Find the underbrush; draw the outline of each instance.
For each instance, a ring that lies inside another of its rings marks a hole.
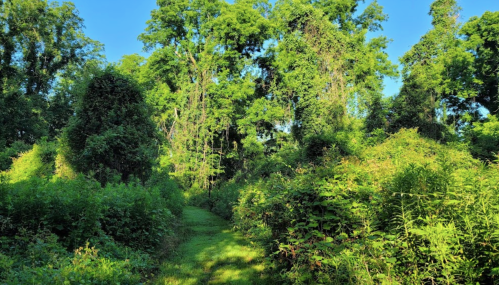
[[[440,145],[432,140],[421,138],[415,130],[402,130],[381,144],[366,148],[355,155],[344,157],[333,151],[327,152],[321,165],[298,165],[291,176],[277,172],[264,179],[257,179],[238,189],[240,197],[234,208],[234,222],[236,227],[265,245],[274,269],[281,277],[280,283],[307,284],[490,284],[498,281],[499,259],[496,254],[499,248],[499,169],[496,164],[486,165],[472,158],[464,147]]]
[[[15,158],[19,157],[19,154],[29,151],[33,147],[29,145],[24,143],[25,142],[15,141],[11,146],[7,148],[1,149],[0,154],[0,171],[4,171],[10,168],[12,164],[12,159]]]
[[[34,232],[41,230],[47,230],[57,235],[64,246],[68,248],[74,248],[84,243],[90,238],[101,235],[107,235],[125,245],[145,250],[152,251],[161,238],[168,230],[169,226],[175,218],[172,212],[167,208],[165,199],[162,199],[160,191],[156,188],[147,189],[139,185],[108,185],[102,189],[98,183],[87,181],[84,177],[73,180],[61,180],[53,182],[48,182],[38,178],[34,178],[27,181],[4,185],[0,197],[0,214],[3,218],[2,237],[15,237],[23,229]]]
[[[159,259],[164,257],[180,241],[175,238],[183,205],[183,196],[176,184],[164,174],[158,172],[144,185],[138,181],[134,183],[110,183],[103,187],[96,181],[80,175],[73,179],[62,179],[55,176],[57,165],[53,162],[57,152],[54,143],[41,143],[15,160],[10,170],[0,174],[0,284],[138,284],[144,282],[157,272]]]
[[[365,148],[364,144],[358,143],[362,140],[363,133],[358,131],[352,132],[341,131],[332,136],[317,135],[307,137],[301,146],[298,142],[288,141],[281,144],[279,150],[267,156],[262,156],[249,161],[246,171],[240,171],[231,179],[220,184],[211,191],[211,197],[207,198],[206,192],[200,192],[196,195],[190,195],[193,197],[194,205],[206,207],[216,214],[230,221],[233,216],[234,208],[237,204],[241,193],[246,192],[248,187],[252,187],[252,183],[256,181],[269,179],[277,174],[288,179],[293,179],[300,174],[300,170],[318,165],[320,165],[325,162],[331,163],[332,160],[336,160],[342,155],[350,155],[359,153]]]

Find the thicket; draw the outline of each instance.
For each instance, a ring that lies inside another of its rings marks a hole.
[[[342,156],[336,151],[325,155],[321,164],[316,166],[295,164],[291,173],[274,172],[267,178],[255,179],[239,187],[240,198],[234,205],[234,225],[266,245],[273,266],[281,275],[283,283],[302,284],[424,284],[428,283],[449,284],[489,284],[498,278],[499,262],[494,253],[499,245],[497,238],[499,223],[495,206],[498,202],[498,165],[486,165],[472,157],[463,147],[441,145],[431,140],[420,137],[415,130],[402,130],[379,145],[367,147],[356,155]],[[228,185],[220,190],[234,193],[233,185]]]
[[[158,188],[146,189],[137,185],[115,185],[109,184],[104,189],[82,177],[69,181],[62,181],[46,182],[40,179],[32,178],[26,181],[3,185],[1,200],[2,208],[0,212],[3,218],[2,237],[15,237],[22,230],[34,232],[41,231],[48,231],[54,233],[59,237],[59,241],[68,249],[73,249],[85,243],[85,241],[95,236],[106,235],[118,242],[131,247],[151,251],[161,241],[161,237],[167,234],[175,217],[169,209]],[[175,189],[164,189],[169,192]]]
[[[0,189],[0,282],[8,284],[23,284],[31,282],[57,284],[91,282],[95,284],[138,284],[157,270],[157,252],[171,249],[163,247],[176,233],[177,223],[182,211],[183,197],[178,187],[166,174],[155,173],[146,188],[141,183],[117,184],[108,184],[103,188],[99,182],[79,174],[75,179],[58,178],[56,168],[61,167],[55,163],[56,145],[52,142],[43,142],[34,145],[32,150],[23,154],[15,160],[11,169],[1,174]]]

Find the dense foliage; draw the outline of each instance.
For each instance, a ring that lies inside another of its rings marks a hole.
[[[381,92],[383,76],[396,74],[384,51],[387,41],[384,37],[367,40],[367,30],[377,30],[385,17],[377,3],[373,3],[360,15],[354,16],[358,5],[357,1],[324,3],[303,1],[278,1],[274,7],[264,1],[237,1],[233,4],[218,0],[208,4],[203,1],[158,1],[159,9],[153,11],[145,33],[140,36],[148,49],[155,49],[145,65],[129,57],[123,60],[124,69],[132,71],[133,62],[141,68],[140,77],[148,92],[148,97],[156,108],[156,120],[167,140],[175,175],[188,187],[208,189],[235,174],[234,170],[244,168],[247,159],[254,159],[268,150],[284,127],[292,129],[295,139],[302,141],[309,135],[331,135],[335,131],[348,128],[349,120],[348,108],[356,104],[361,109]]]
[[[0,0],[0,284],[139,284],[153,282],[161,260],[173,254],[192,224],[180,225],[184,202],[204,207],[230,221],[256,245],[266,249],[266,276],[280,284],[497,284],[499,279],[499,188],[499,117],[499,12],[488,12],[461,24],[456,0],[436,0],[429,6],[432,28],[400,58],[402,87],[394,97],[383,96],[383,79],[398,76],[397,66],[389,61],[386,51],[390,39],[379,35],[387,16],[377,1],[346,0],[279,0],[271,3],[265,0],[159,0],[145,31],[139,36],[150,56],[126,55],[116,64],[105,64],[100,44],[83,35],[83,22],[73,4],[36,0]],[[203,225],[197,225],[204,235],[212,232]]]
[[[114,175],[118,175],[119,180],[128,181],[132,175],[145,181],[149,176],[154,155],[154,126],[148,115],[148,109],[140,89],[132,81],[111,68],[91,79],[85,92],[79,102],[76,114],[72,119],[65,130],[62,143],[67,143],[67,151],[64,155],[77,171],[84,173],[91,173],[99,181],[104,184],[112,180]]]
[[[0,148],[9,147],[15,142],[20,141],[31,144],[43,136],[49,134],[49,130],[55,131],[60,124],[55,119],[54,112],[61,114],[58,118],[66,122],[71,113],[62,116],[61,108],[57,111],[49,107],[54,104],[66,107],[71,104],[71,93],[63,92],[63,88],[54,88],[59,79],[69,79],[82,68],[87,61],[97,57],[102,45],[85,36],[82,31],[83,27],[83,19],[79,17],[76,9],[72,3],[67,2],[60,4],[37,0],[11,0],[0,2],[0,107]],[[59,89],[58,96],[52,96],[54,89]]]
[[[368,147],[357,155],[342,158],[333,152],[324,157],[323,165],[315,167],[299,167],[291,174],[274,173],[269,179],[257,179],[241,188],[239,203],[235,206],[234,219],[235,225],[265,243],[277,269],[285,282],[296,284],[356,284],[360,283],[421,284],[432,282],[443,284],[462,284],[489,283],[496,279],[499,261],[494,254],[498,245],[496,235],[499,226],[496,216],[498,167],[494,166],[488,167],[473,158],[465,151],[441,145],[418,136],[415,131],[403,130],[380,145]]]
[[[157,264],[153,256],[171,236],[175,235],[175,225],[182,212],[183,198],[177,186],[167,176],[156,173],[150,181],[147,188],[138,184],[108,184],[103,188],[99,182],[89,180],[81,175],[71,180],[59,178],[56,169],[62,166],[55,163],[55,155],[56,151],[54,143],[43,142],[39,145],[35,144],[32,150],[23,154],[15,160],[12,169],[0,176],[0,279],[7,284],[23,284],[35,281],[40,282],[63,284],[67,282],[94,282],[91,284],[137,284],[147,275],[157,270]]]

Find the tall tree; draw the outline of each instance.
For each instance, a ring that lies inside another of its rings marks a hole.
[[[396,76],[395,66],[390,63],[384,50],[388,42],[384,36],[367,40],[367,32],[381,29],[381,23],[387,16],[382,13],[382,8],[375,0],[361,13],[357,13],[358,1],[325,1],[283,0],[277,2],[273,17],[278,24],[277,44],[275,50],[273,87],[269,94],[285,105],[292,125],[295,138],[301,141],[308,136],[331,134],[344,128],[347,124],[349,116],[364,112],[366,104],[370,103],[381,94],[383,76]]]
[[[464,45],[471,54],[473,59],[472,70],[472,79],[471,84],[476,93],[475,100],[487,109],[491,114],[499,114],[499,12],[491,12],[487,11],[480,17],[472,17],[463,27],[460,33],[465,36]]]
[[[399,94],[394,98],[393,107],[391,111],[390,128],[395,131],[403,127],[410,128],[419,127],[419,131],[427,136],[438,139],[442,139],[446,129],[442,123],[442,119],[448,117],[455,123],[460,120],[463,113],[472,110],[473,104],[468,100],[474,97],[476,93],[470,84],[473,79],[470,73],[473,59],[465,50],[459,36],[460,25],[458,21],[460,8],[454,0],[436,0],[431,4],[429,13],[432,18],[433,29],[426,34],[407,52],[400,59],[403,65],[403,85]],[[447,111],[451,116],[447,116]]]
[[[3,107],[0,113],[0,141],[7,146],[17,140],[32,143],[42,135],[47,135],[47,123],[42,113],[47,109],[49,96],[58,77],[72,66],[82,67],[86,60],[96,55],[102,46],[83,35],[83,21],[72,3],[66,2],[61,5],[55,2],[50,3],[40,0],[10,0],[0,2],[0,102]]]
[[[63,143],[67,146],[65,155],[76,170],[85,173],[91,174],[103,184],[112,179],[113,175],[119,175],[122,180],[127,181],[131,175],[144,180],[150,175],[152,162],[155,151],[155,131],[142,91],[133,80],[121,74],[112,67],[108,67],[105,71],[91,79],[76,109],[76,116],[72,118],[64,133]]]
[[[181,177],[189,177],[191,183],[197,182],[201,187],[208,188],[211,179],[225,171],[241,168],[245,160],[264,153],[266,139],[272,141],[277,132],[293,126],[295,137],[300,140],[308,135],[330,133],[341,128],[352,110],[363,112],[363,106],[381,93],[383,76],[395,76],[395,68],[388,60],[384,49],[389,41],[383,37],[367,40],[367,32],[379,29],[386,16],[375,0],[363,13],[357,15],[356,11],[359,1],[279,1],[273,10],[265,1],[236,1],[233,5],[222,1],[163,1],[158,1],[160,8],[153,12],[148,28],[141,38],[149,49],[156,49],[148,61],[143,75],[154,81],[149,96],[157,107],[157,122],[166,135],[177,175]]]
[[[240,137],[236,136],[238,129],[238,120],[244,117],[244,111],[248,107],[254,92],[253,73],[254,53],[261,50],[265,41],[269,36],[270,22],[264,17],[266,2],[246,0],[230,4],[221,0],[208,1],[196,0],[186,0],[180,1],[158,0],[159,9],[153,11],[145,33],[140,36],[148,49],[155,49],[147,64],[149,77],[155,79],[155,85],[149,94],[157,108],[156,119],[168,142],[168,147],[177,177],[184,179],[187,185],[197,184],[202,188],[209,188],[214,178],[224,172],[222,163],[225,158],[238,158],[238,151],[242,149]]]

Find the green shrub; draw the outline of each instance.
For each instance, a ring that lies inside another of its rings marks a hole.
[[[316,136],[311,136],[305,139],[305,143],[306,147],[305,148],[306,156],[309,160],[313,161],[323,156],[327,150],[334,146],[335,139],[331,136],[321,135],[314,135]]]
[[[51,182],[35,178],[14,184],[4,185],[0,197],[0,216],[8,220],[9,224],[0,229],[2,236],[14,238],[21,229],[36,232],[42,229],[55,233],[59,237],[62,244],[70,249],[82,244],[90,238],[101,235],[108,235],[117,241],[129,246],[152,251],[168,231],[170,224],[175,217],[168,208],[158,189],[148,189],[139,185],[109,185],[102,189],[98,183],[88,181],[81,176],[74,180],[58,180]]]
[[[167,177],[160,176],[147,187],[134,183],[113,185],[109,184],[104,188],[97,182],[89,180],[80,175],[74,180],[32,178],[13,183],[4,176],[0,176],[0,284],[141,284],[157,270],[156,250],[161,250],[166,240],[176,235],[176,215],[180,216],[182,207],[181,194],[177,186]],[[174,208],[170,212],[169,206]],[[70,252],[76,248],[75,253]]]
[[[230,220],[232,217],[233,211],[233,207],[237,202],[240,194],[240,190],[243,188],[243,184],[239,184],[232,181],[228,181],[230,182],[225,183],[220,187],[213,190],[211,196],[211,211],[216,214],[225,219]]]
[[[294,170],[303,164],[307,164],[308,162],[305,157],[305,151],[296,144],[290,143],[286,143],[281,147],[277,153],[274,153],[264,159],[251,162],[250,167],[251,171],[249,175],[248,174],[243,178],[254,179],[269,177],[273,173],[280,173],[291,176],[294,175]],[[238,179],[237,175],[235,179]]]
[[[0,151],[0,171],[4,171],[9,169],[11,166],[13,161],[12,160],[19,157],[20,154],[23,153],[28,152],[32,147],[32,146],[20,141],[15,141],[11,146]]]
[[[182,214],[183,208],[185,204],[185,198],[181,190],[176,182],[170,178],[168,174],[160,171],[155,171],[147,182],[146,187],[153,189],[157,189],[162,197],[165,201],[166,207],[170,210],[172,214],[179,218]]]
[[[316,135],[310,136],[305,139],[305,154],[307,159],[312,162],[318,162],[319,158],[325,155],[332,149],[336,151],[343,156],[358,154],[363,148],[363,144],[361,143],[364,137],[364,133],[360,131],[350,130],[343,130],[327,135]]]
[[[32,150],[20,154],[18,158],[13,159],[13,163],[10,170],[7,173],[12,183],[13,182],[17,182],[29,179],[32,177],[49,178],[52,176],[55,168],[54,163],[56,152],[56,146],[54,142],[48,142],[43,139],[40,143],[33,145]]]
[[[202,188],[201,188],[197,182],[194,182],[193,184],[188,190],[184,191],[184,196],[185,200],[188,205],[203,207],[207,206],[209,191]]]
[[[103,231],[117,241],[134,248],[138,248],[151,251],[162,241],[162,237],[170,233],[171,225],[175,218],[171,210],[167,208],[166,200],[161,197],[161,191],[157,188],[152,188],[148,189],[138,185],[127,185],[121,184],[114,186],[108,185],[102,192],[102,214],[99,220]]]
[[[484,160],[493,161],[497,160],[497,156],[499,153],[499,121],[497,117],[489,114],[487,121],[480,123],[474,123],[473,128],[468,129],[466,132],[466,137],[470,144],[470,149],[473,155],[478,158]]]
[[[94,77],[89,83],[76,109],[76,114],[71,120],[63,134],[63,144],[67,146],[64,156],[69,161],[76,171],[91,175],[104,185],[108,182],[113,182],[115,176],[124,181],[128,181],[133,176],[145,181],[149,178],[156,148],[154,147],[155,135],[154,125],[149,116],[148,109],[141,90],[133,79],[121,74],[112,67],[109,67],[100,74]]]
[[[331,160],[322,166],[309,166],[297,169],[292,177],[276,173],[265,180],[255,181],[242,189],[238,204],[234,208],[234,220],[236,227],[263,243],[276,271],[281,273],[281,283],[304,284],[476,284],[492,284],[497,281],[499,270],[499,259],[495,253],[499,248],[499,213],[497,209],[499,202],[499,168],[495,165],[487,166],[472,158],[469,153],[422,138],[415,130],[402,130],[381,144],[366,148],[356,156],[346,157],[341,160]]]
[[[69,253],[57,243],[57,239],[54,234],[44,235],[37,234],[29,240],[24,254],[20,254],[14,255],[8,258],[0,253],[0,282],[3,284],[62,284],[139,284],[143,278],[140,273],[140,270],[144,270],[151,266],[150,262],[144,267],[144,256],[139,253],[129,250],[129,254],[126,259],[120,259],[113,257],[103,257],[98,254],[99,250],[94,247],[90,247],[88,243],[83,247],[80,247],[75,250],[73,255]]]

